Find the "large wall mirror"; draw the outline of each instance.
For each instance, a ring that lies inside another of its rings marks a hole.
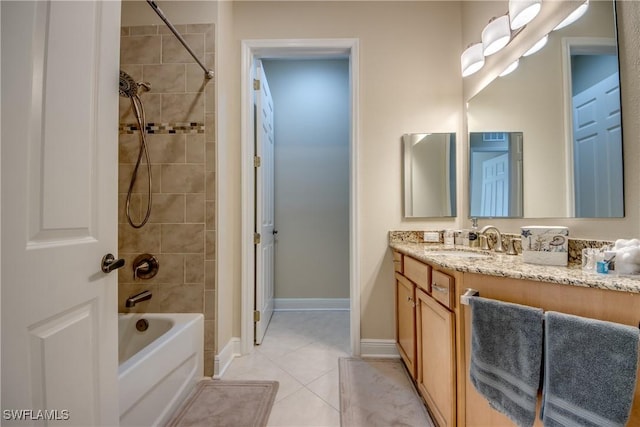
[[[495,79],[468,102],[470,193],[470,215],[481,217],[561,218],[566,217],[600,218],[624,217],[621,108],[615,21],[615,6],[613,1],[591,1],[586,14],[572,25],[550,33],[546,46],[535,54],[521,58],[516,72]],[[479,174],[482,169],[491,170],[491,163],[501,162],[507,180],[490,183],[496,176]]]
[[[415,133],[402,135],[403,157],[403,182],[404,216],[408,218],[418,218],[451,217],[456,215],[456,138],[454,133]]]

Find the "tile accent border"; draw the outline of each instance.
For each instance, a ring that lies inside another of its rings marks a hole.
[[[191,122],[189,123],[147,123],[145,127],[146,133],[151,134],[205,134],[205,124],[201,122]],[[133,134],[139,130],[138,125],[129,123],[121,123],[119,126],[119,134]]]

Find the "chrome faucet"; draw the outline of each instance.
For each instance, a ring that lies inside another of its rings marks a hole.
[[[140,302],[148,300],[152,298],[152,294],[150,291],[146,290],[142,292],[133,296],[131,296],[127,299],[125,303],[125,307],[129,308],[133,307]]]
[[[504,252],[504,250],[502,242],[502,236],[500,232],[497,227],[491,225],[487,225],[480,230],[480,234],[485,236],[488,231],[494,231],[496,234],[496,243],[493,249],[495,253],[496,252]],[[489,250],[488,243],[486,248],[483,247],[482,249]]]

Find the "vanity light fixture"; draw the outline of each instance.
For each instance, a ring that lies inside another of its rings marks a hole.
[[[587,10],[589,6],[589,0],[586,0],[579,6],[568,16],[559,24],[553,29],[555,31],[563,28],[573,23],[583,16]]]
[[[468,46],[466,50],[462,53],[461,58],[461,62],[462,76],[466,77],[473,74],[479,70],[483,67],[485,61],[483,51],[483,43],[476,43]]]
[[[499,73],[499,77],[503,77],[513,72],[517,68],[519,64],[519,60],[517,60],[512,63],[500,74]]]
[[[512,30],[515,30],[522,27],[532,21],[537,16],[541,9],[541,4],[542,0],[509,0],[509,8],[510,26]]]
[[[537,42],[528,50],[523,54],[523,58],[531,55],[537,52],[543,48],[546,44],[548,40],[549,35],[547,34],[541,39]]]
[[[482,32],[482,37],[483,52],[484,56],[488,56],[497,52],[507,45],[511,39],[511,31],[508,14],[492,19],[487,25]]]

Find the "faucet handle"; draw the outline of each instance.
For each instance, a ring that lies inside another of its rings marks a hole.
[[[141,279],[150,279],[154,277],[158,272],[159,268],[159,262],[156,257],[150,254],[146,253],[138,256],[134,261],[132,266],[133,272],[133,276],[134,280]]]
[[[482,250],[490,250],[488,243],[488,240],[486,235],[481,235],[479,236],[480,240],[480,246]]]

